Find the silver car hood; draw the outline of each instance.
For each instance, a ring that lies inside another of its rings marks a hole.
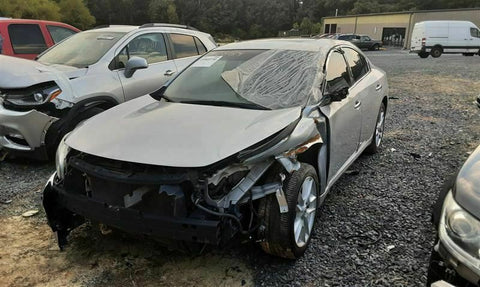
[[[264,139],[281,130],[300,117],[301,107],[277,110],[256,110],[200,105],[162,102],[156,101],[148,96],[144,96],[115,107],[88,120],[70,134],[66,140],[66,144],[76,150],[101,157],[123,161],[173,167],[201,167],[210,165],[236,153]]]
[[[0,55],[0,88],[8,89],[25,88],[37,84],[52,81],[56,81],[60,79],[66,79],[78,77],[84,75],[87,71],[86,67],[82,69],[69,66],[57,65],[48,66],[36,61],[24,59],[8,56]]]

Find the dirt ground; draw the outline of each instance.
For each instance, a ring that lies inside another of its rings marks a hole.
[[[69,237],[71,243],[61,252],[56,243],[54,235],[47,224],[41,204],[41,193],[43,182],[39,182],[24,193],[14,196],[10,203],[0,202],[0,286],[161,286],[253,286],[253,272],[247,267],[247,263],[224,250],[217,252],[208,248],[200,254],[201,249],[197,247],[193,250],[168,250],[165,245],[148,238],[135,237],[116,231],[106,235],[101,234],[96,226],[83,226],[73,231]],[[24,218],[21,214],[31,210],[39,211],[33,216]]]

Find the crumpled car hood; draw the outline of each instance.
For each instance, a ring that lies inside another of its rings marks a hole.
[[[88,120],[70,134],[66,140],[66,144],[76,150],[101,157],[123,161],[173,167],[203,167],[217,162],[253,145],[279,131],[300,117],[301,107],[277,110],[257,110],[212,106],[162,102],[156,101],[148,96],[144,96],[115,107]]]
[[[464,208],[475,216],[480,219],[480,145],[476,149],[469,157],[462,167],[457,177],[455,187],[455,198],[458,203]]]
[[[8,56],[0,55],[0,88],[8,89],[25,88],[37,84],[51,81],[55,81],[61,78],[64,79],[79,77],[85,74],[87,70],[86,68],[81,69],[69,66],[57,65],[48,66],[35,61]]]

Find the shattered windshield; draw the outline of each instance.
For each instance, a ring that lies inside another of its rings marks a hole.
[[[74,35],[53,47],[38,58],[38,62],[49,65],[58,64],[71,66],[80,68],[87,67],[95,63],[126,33],[120,32],[92,32],[88,31]]]
[[[314,91],[315,87],[319,88],[322,77],[319,72],[320,57],[318,52],[285,50],[225,50],[210,52],[189,67],[171,83],[165,92],[165,97],[172,101],[178,102],[250,108],[277,109],[306,105],[310,96],[318,97]]]

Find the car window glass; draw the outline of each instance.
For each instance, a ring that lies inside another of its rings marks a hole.
[[[80,68],[87,67],[99,61],[111,47],[126,34],[123,32],[106,32],[91,30],[75,34],[54,46],[39,57],[38,61],[45,64],[51,65],[56,64],[67,65]]]
[[[480,31],[476,28],[470,28],[470,32],[472,37],[475,37],[480,38]]]
[[[8,26],[8,30],[13,49],[16,54],[38,54],[46,50],[47,46],[44,39],[41,31],[39,25],[35,24],[11,24]]]
[[[338,52],[336,51],[331,53],[329,58],[327,62],[326,77],[326,93],[332,93],[340,89],[345,87],[349,87],[350,78],[347,70],[347,66],[343,56]]]
[[[361,39],[363,41],[370,41],[371,40],[370,37],[366,36],[362,36]]]
[[[66,38],[70,37],[71,35],[76,34],[76,31],[71,30],[63,27],[51,25],[47,25],[47,28],[54,42],[55,43],[56,43],[60,42]]]
[[[153,33],[141,35],[135,38],[126,45],[118,55],[118,61],[119,65],[118,68],[124,68],[127,62],[131,57],[135,56],[140,57],[146,59],[148,64],[151,64],[166,61],[168,58],[164,38],[161,33]]]
[[[176,58],[182,58],[186,57],[195,56],[199,54],[194,40],[194,37],[187,35],[175,34],[171,34],[171,37],[174,49],[176,54]]]
[[[368,65],[365,58],[355,50],[348,48],[344,48],[343,50],[345,53],[345,57],[349,66],[350,66],[352,73],[354,81],[358,80],[366,74],[369,70]]]
[[[197,49],[199,54],[203,54],[206,53],[207,50],[206,49],[202,42],[196,37],[194,37],[195,43],[197,47]]]

